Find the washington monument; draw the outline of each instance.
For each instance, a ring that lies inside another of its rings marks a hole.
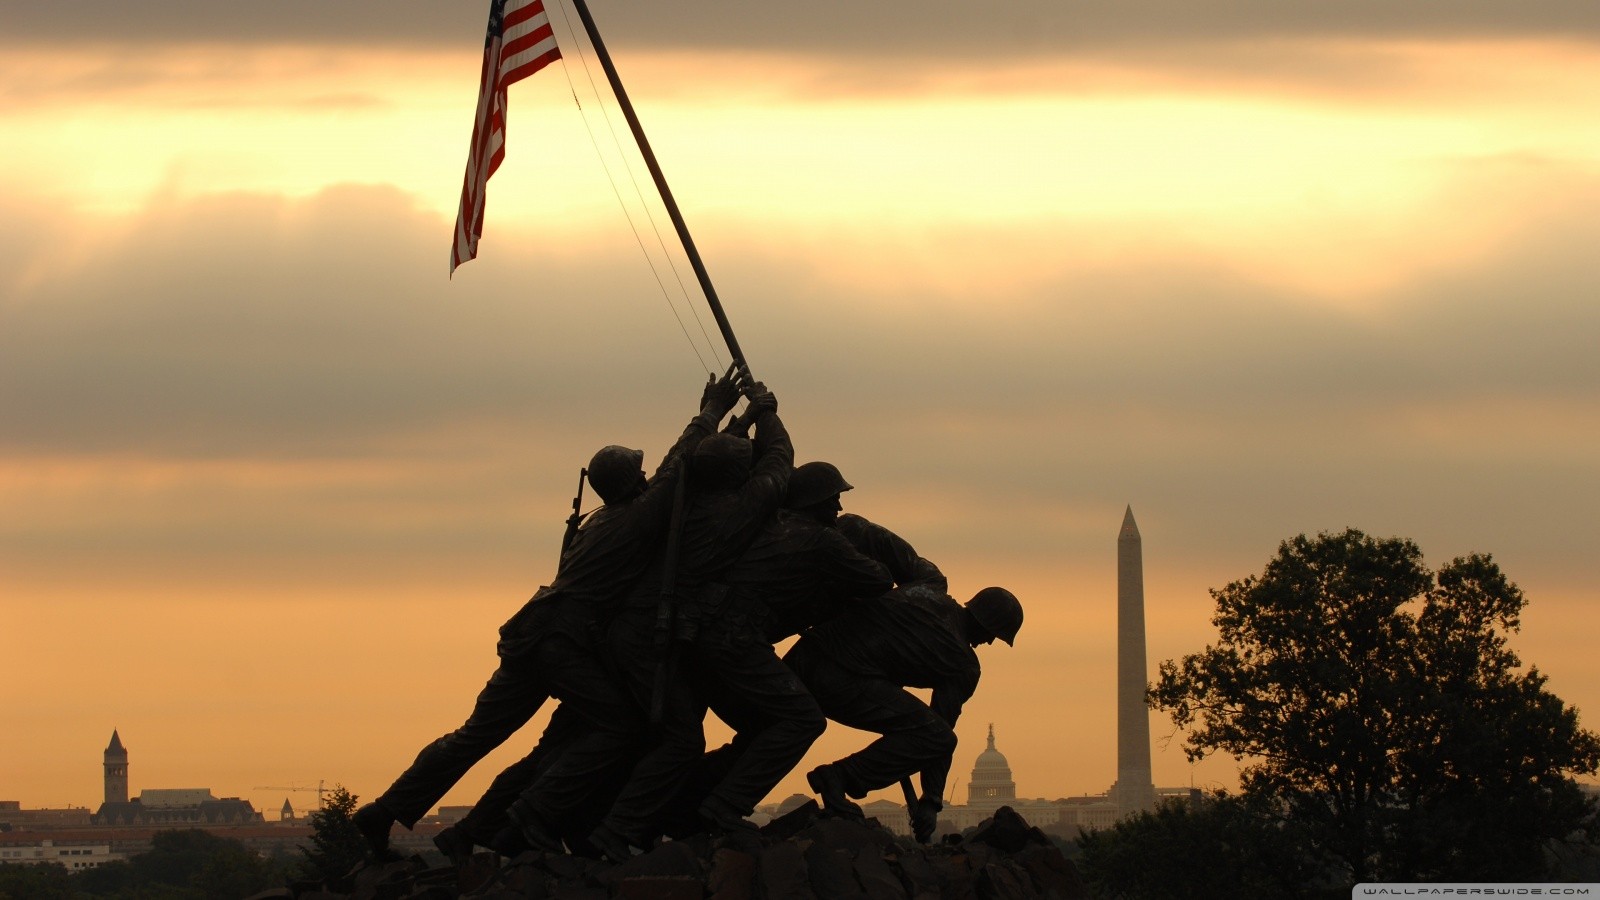
[[[1119,810],[1118,819],[1155,808],[1155,796],[1151,766],[1149,724],[1145,693],[1147,684],[1141,537],[1129,505],[1119,532],[1117,546],[1118,642],[1117,714],[1118,756],[1117,780],[1112,792]]]

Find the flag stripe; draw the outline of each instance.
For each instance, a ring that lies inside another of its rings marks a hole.
[[[502,83],[511,84],[534,73],[559,57],[559,51],[552,45],[546,50],[542,44],[508,61]]]
[[[520,54],[537,45],[543,45],[546,49],[554,48],[555,44],[552,27],[543,16],[539,19],[531,21],[522,26],[507,29],[504,34],[504,55],[510,57]]]
[[[491,0],[478,102],[451,253],[451,274],[462,263],[475,257],[483,228],[487,181],[504,160],[507,87],[561,57],[542,0]]]
[[[521,0],[521,2],[507,2],[504,14],[505,31],[509,32],[519,25],[533,19],[547,19],[542,0]]]

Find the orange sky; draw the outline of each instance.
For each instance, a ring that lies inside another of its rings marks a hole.
[[[1600,710],[1594,544],[1600,496],[1597,209],[1600,198],[1600,46],[1586,34],[1471,18],[1466,32],[1429,21],[1330,31],[1285,20],[1277,33],[1142,34],[1098,18],[1060,46],[996,30],[972,55],[939,56],[952,35],[925,21],[894,59],[788,35],[764,13],[702,47],[645,29],[650,13],[596,10],[619,23],[614,50],[753,367],[779,394],[802,459],[832,459],[858,487],[845,506],[896,529],[943,567],[961,597],[991,582],[1013,587],[1029,611],[1017,648],[984,647],[985,680],[962,721],[954,774],[963,783],[990,721],[1027,797],[1101,792],[1114,779],[1114,539],[1127,503],[1144,533],[1151,667],[1210,641],[1208,590],[1258,571],[1282,538],[1349,526],[1416,539],[1434,566],[1467,552],[1490,551],[1532,600],[1514,645],[1571,705]],[[569,89],[588,90],[576,59],[512,88],[507,162],[492,183],[481,259],[444,278],[477,72],[478,13],[459,13],[459,40],[397,36],[353,46],[319,41],[247,11],[236,34],[107,33],[67,43],[19,11],[0,18],[0,340],[0,710],[0,797],[32,806],[98,805],[100,751],[115,726],[130,750],[132,788],[206,786],[276,811],[288,785],[340,782],[370,798],[430,739],[457,724],[492,665],[495,629],[549,573],[576,470],[596,446],[621,440],[656,457],[689,416],[704,376],[623,219]],[[1151,716],[1159,784],[1232,785],[1231,759],[1188,765],[1164,718]],[[537,721],[446,798],[465,804],[536,736]],[[865,739],[835,726],[798,770],[843,754]]]

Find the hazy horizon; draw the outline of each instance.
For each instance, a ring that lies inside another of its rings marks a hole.
[[[991,721],[1025,798],[1099,793],[1115,780],[1115,540],[1130,503],[1143,534],[1149,667],[1213,641],[1209,590],[1258,572],[1285,538],[1347,528],[1416,540],[1431,566],[1487,551],[1531,600],[1511,646],[1596,728],[1600,478],[1600,122],[1600,7],[1580,2],[1295,8],[1259,0],[1208,10],[1168,0],[1089,8],[1029,0],[978,20],[965,5],[595,7],[598,18],[754,371],[776,391],[801,460],[829,459],[856,485],[844,507],[896,530],[943,568],[958,599],[1001,583],[1028,609],[1016,647],[983,647],[984,680],[957,727],[957,800]],[[711,352],[691,349],[623,217],[588,132],[609,143],[577,54],[511,88],[506,163],[490,184],[481,257],[445,278],[474,104],[485,7],[402,0],[381,17],[361,4],[165,5],[152,11],[92,0],[73,17],[13,4],[0,18],[0,609],[9,642],[0,667],[0,797],[31,807],[100,803],[100,754],[115,727],[131,750],[131,788],[203,786],[275,811],[285,797],[253,786],[336,782],[372,798],[432,739],[458,725],[494,666],[495,629],[550,575],[579,465],[608,442],[643,447],[650,467],[692,414]],[[1157,785],[1233,786],[1233,760],[1188,765],[1165,717],[1151,715]],[[548,709],[444,800],[465,805],[535,741]],[[868,740],[834,725],[770,799],[805,791],[803,772]]]

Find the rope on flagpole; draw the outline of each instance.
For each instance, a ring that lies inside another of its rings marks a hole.
[[[686,325],[663,280],[655,261],[646,247],[641,234],[612,173],[601,152],[596,138],[586,116],[581,115],[582,107],[574,91],[573,96],[600,162],[629,227],[663,298],[700,365],[709,373],[713,373]],[[707,343],[715,356],[715,347],[708,339]]]
[[[688,307],[716,365],[715,370],[707,364],[696,341],[692,336],[648,249],[618,185],[617,180],[600,147],[598,139],[576,91],[565,56],[561,57],[563,72],[593,148],[628,224],[664,299],[701,365],[710,374],[727,368],[708,333],[696,305],[689,297],[687,288],[640,186],[635,172],[621,143],[601,93],[598,89],[582,42],[578,41],[565,5],[557,0],[550,0],[560,8],[569,41],[568,45],[577,49],[580,64],[610,134],[613,146],[616,150],[659,247],[678,286],[679,296]]]
[[[733,366],[748,383],[756,381],[753,375],[695,243],[665,177],[587,5],[586,0],[570,0],[583,23],[589,42],[605,72],[614,97],[629,126],[640,154],[648,169],[663,205],[671,220],[686,257],[693,268],[705,299],[733,361]]]

